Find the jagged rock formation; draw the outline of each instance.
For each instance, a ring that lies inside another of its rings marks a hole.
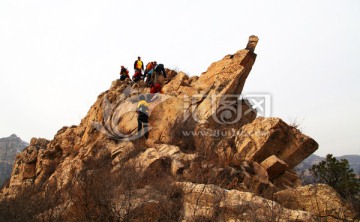
[[[22,151],[23,149],[29,145],[29,144],[23,141],[17,136],[13,133],[10,137],[2,138],[0,140],[0,186],[10,177],[15,158],[17,153]]]
[[[97,100],[79,126],[65,127],[58,131],[53,140],[33,139],[29,147],[17,157],[9,186],[3,189],[1,197],[5,200],[24,195],[23,190],[36,189],[37,204],[41,209],[33,212],[34,219],[78,221],[108,220],[153,221],[215,221],[271,220],[288,221],[311,221],[316,219],[316,215],[299,209],[287,209],[272,200],[277,192],[290,188],[298,188],[300,184],[299,179],[293,168],[317,149],[318,145],[314,140],[277,118],[256,118],[256,113],[246,100],[238,100],[256,58],[254,51],[259,38],[251,36],[247,48],[214,63],[199,77],[189,77],[185,73],[168,70],[170,78],[158,80],[165,83],[164,90],[166,94],[156,95],[157,99],[151,102],[149,122],[150,130],[149,139],[138,138],[136,107],[139,95],[148,93],[149,89],[145,87],[143,81],[133,85],[128,81],[114,81],[109,89],[98,96]],[[45,197],[46,204],[42,202]]]

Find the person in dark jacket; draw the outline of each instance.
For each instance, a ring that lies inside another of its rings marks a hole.
[[[166,77],[166,72],[163,64],[158,64],[157,66],[156,64],[155,71],[158,75],[163,75],[165,79]]]
[[[121,66],[120,75],[120,80],[123,81],[128,78],[130,79],[129,72],[124,66]]]

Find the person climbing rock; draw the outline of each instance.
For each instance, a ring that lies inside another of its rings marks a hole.
[[[134,68],[135,72],[139,71],[140,73],[141,74],[142,74],[142,70],[144,70],[144,65],[142,61],[141,62],[141,57],[137,57],[139,58],[134,62]]]
[[[152,102],[158,99],[159,97],[158,93],[163,94],[164,92],[162,90],[162,85],[158,83],[154,84],[152,84],[150,85],[151,89],[150,87],[150,93],[149,95],[150,99],[148,99]]]
[[[165,79],[166,77],[166,72],[163,64],[158,64],[157,66],[156,64],[155,71],[158,75],[163,75]]]
[[[149,62],[146,66],[144,73],[145,78],[146,77],[149,71],[153,69],[154,67],[154,66],[153,62]]]
[[[161,93],[162,94],[163,93],[161,84],[157,83],[156,84],[151,86],[150,93],[154,94],[155,93]]]
[[[152,84],[152,80],[153,72],[155,70],[152,69],[147,72],[145,83],[146,82],[148,86]]]
[[[137,107],[138,119],[138,135],[140,138],[141,134],[142,128],[144,128],[145,138],[148,139],[148,126],[149,108],[149,104],[146,99],[144,95],[140,95],[139,98],[139,102]]]
[[[150,79],[151,81],[151,77],[154,69],[154,62],[149,62],[146,66],[146,68],[144,74],[144,80],[146,76],[146,80],[145,82],[150,84],[151,83]]]
[[[121,66],[120,75],[120,80],[123,81],[128,78],[130,79],[129,72],[124,66]]]

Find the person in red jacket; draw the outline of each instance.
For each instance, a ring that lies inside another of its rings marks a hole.
[[[158,84],[153,85],[155,84],[151,84],[150,92],[149,97],[150,101],[154,101],[160,96],[156,95],[159,93],[163,94],[162,88],[161,84],[157,83]]]
[[[162,88],[162,86],[158,83],[154,85],[153,84],[150,90],[150,93],[154,94],[155,93],[163,93]]]
[[[134,76],[133,74],[133,78],[132,78],[134,82],[137,82],[141,80],[142,78],[141,71],[140,70],[136,70]]]

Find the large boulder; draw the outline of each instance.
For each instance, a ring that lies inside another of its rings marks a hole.
[[[114,211],[118,213],[120,221],[158,221],[166,217],[167,211],[171,211],[171,203],[164,194],[161,193],[152,187],[148,186],[143,187],[145,188],[131,190],[131,196],[125,193],[114,197],[113,200]]]
[[[280,119],[276,118],[267,118],[259,117],[254,121],[242,127],[241,132],[236,138],[235,140],[237,151],[235,158],[239,160],[252,160],[260,163],[264,161],[269,157],[273,155],[285,162],[288,167],[293,168],[310,155],[317,150],[318,144],[311,138],[303,134],[295,128],[288,125]]]
[[[270,177],[273,178],[273,177],[281,174],[287,170],[288,168],[287,164],[283,161],[278,158],[274,155],[273,155],[261,162],[261,166],[266,169]]]
[[[225,190],[214,185],[196,184],[184,182],[174,184],[183,191],[183,201],[184,219],[187,221],[199,221],[203,220],[208,221],[277,221],[315,221],[313,216],[309,213],[299,210],[291,210],[284,208],[276,202],[259,197],[249,192],[243,192],[236,190]]]
[[[349,204],[347,204],[333,188],[325,184],[319,184],[315,185],[309,185],[301,187],[294,189],[288,189],[280,191],[274,194],[274,199],[282,205],[287,208],[295,210],[304,210],[312,213],[319,218],[327,218],[326,222],[327,221],[352,221],[355,217],[354,211]]]
[[[164,174],[168,173],[174,176],[179,176],[182,172],[185,166],[189,165],[190,162],[195,160],[197,156],[196,154],[188,154],[181,152],[179,147],[172,145],[165,144],[161,144],[153,148],[147,148],[144,152],[140,152],[136,157],[128,161],[128,165],[133,167],[141,176],[147,175]]]

